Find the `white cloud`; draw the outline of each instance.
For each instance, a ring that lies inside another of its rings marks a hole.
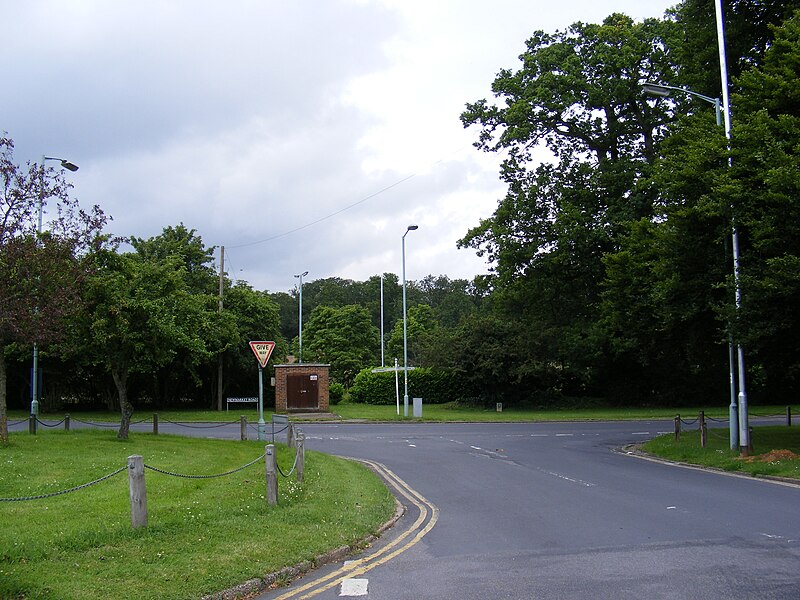
[[[81,201],[100,205],[114,217],[113,232],[147,238],[180,221],[197,230],[207,244],[225,245],[230,274],[272,291],[291,289],[295,273],[309,269],[311,279],[332,276],[360,279],[385,271],[400,273],[400,240],[407,224],[417,221],[421,228],[409,236],[407,270],[411,280],[438,273],[469,278],[486,268],[472,250],[456,250],[456,241],[493,211],[504,190],[497,177],[498,156],[479,154],[471,145],[477,133],[463,130],[458,118],[466,102],[490,96],[490,85],[500,68],[515,68],[526,38],[535,30],[563,28],[576,20],[598,21],[615,10],[637,17],[658,16],[672,3],[661,0],[553,3],[527,0],[464,1],[446,0],[347,0],[314,2],[118,0],[32,0],[5,4],[4,52],[0,59],[6,92],[0,98],[1,127],[16,141],[18,160],[36,160],[43,154],[68,157],[82,168],[70,178]]]

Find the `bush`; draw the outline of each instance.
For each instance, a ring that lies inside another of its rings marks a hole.
[[[456,371],[447,369],[417,368],[408,372],[409,397],[422,397],[425,403],[432,404],[441,404],[462,399],[468,397],[468,390],[463,378]],[[364,369],[356,377],[353,385],[349,391],[351,402],[384,405],[394,404],[396,400],[395,372],[382,372],[374,373],[369,369]],[[400,372],[400,392],[402,395],[404,384]]]
[[[334,405],[338,404],[343,400],[345,393],[345,387],[343,384],[336,382],[331,382],[329,385],[329,404]]]

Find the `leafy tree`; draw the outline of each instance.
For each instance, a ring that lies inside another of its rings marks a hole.
[[[438,328],[433,309],[425,304],[418,304],[409,308],[406,323],[406,337],[409,365],[419,364],[426,348],[431,342],[430,338]],[[387,345],[391,356],[399,358],[402,365],[403,349],[403,321],[402,317],[396,322]]]
[[[528,40],[520,71],[502,70],[493,83],[496,105],[483,100],[468,105],[461,118],[465,126],[481,125],[477,147],[486,151],[507,151],[500,173],[509,190],[493,215],[469,232],[459,244],[475,248],[495,265],[495,291],[504,316],[510,315],[520,328],[537,337],[548,358],[533,349],[516,372],[538,381],[555,364],[561,379],[552,385],[563,392],[587,393],[604,365],[605,338],[600,322],[601,284],[606,274],[601,257],[616,248],[630,221],[653,217],[656,192],[648,182],[656,156],[656,134],[669,118],[663,108],[643,102],[640,84],[646,80],[671,80],[674,71],[665,42],[674,24],[653,19],[638,23],[616,13],[599,25],[577,23],[565,31],[549,34],[539,31]],[[553,154],[554,161],[533,166],[533,151],[544,146]]]
[[[152,373],[163,367],[178,362],[196,376],[196,368],[231,343],[234,332],[229,315],[219,313],[213,296],[192,293],[188,286],[184,266],[174,254],[162,259],[147,258],[133,253],[121,254],[107,252],[97,257],[100,269],[88,282],[86,294],[88,308],[77,328],[77,339],[83,341],[82,354],[94,364],[104,367],[111,375],[117,389],[122,417],[118,437],[126,440],[134,405],[128,394],[131,375]]]
[[[351,385],[356,374],[363,368],[377,362],[376,358],[379,354],[379,330],[371,323],[369,314],[364,308],[356,305],[349,305],[338,308],[323,306],[318,306],[314,309],[308,322],[304,327],[304,358],[307,362],[314,361],[329,363],[331,367],[331,375],[333,379],[347,386]]]
[[[2,187],[0,199],[0,442],[7,443],[7,383],[6,350],[11,343],[16,342],[26,345],[53,343],[63,335],[65,321],[79,305],[80,291],[86,272],[82,255],[103,243],[100,233],[107,219],[97,206],[88,212],[81,210],[77,202],[69,197],[69,186],[58,172],[40,165],[30,165],[24,170],[13,162],[13,140],[3,135],[0,139],[0,183]],[[55,199],[56,214],[43,233],[38,235],[38,208]]]

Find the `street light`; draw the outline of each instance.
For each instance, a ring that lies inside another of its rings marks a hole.
[[[38,202],[38,214],[37,231],[40,236],[42,229],[44,194],[44,174],[46,161],[59,161],[61,167],[73,172],[77,171],[79,167],[73,163],[63,158],[49,157],[43,155],[41,160],[42,170]],[[35,428],[35,419],[39,413],[39,404],[38,397],[39,393],[38,384],[38,344],[35,340],[33,346],[31,391],[32,397],[30,415],[35,418],[33,422]]]
[[[302,297],[303,277],[308,275],[308,270],[304,272],[299,274],[294,275],[294,277],[299,278],[299,307],[298,311],[299,317],[299,336],[299,363],[302,364]]]
[[[745,453],[749,447],[749,434],[748,411],[744,357],[744,352],[741,343],[737,344],[738,380],[738,409],[737,404],[736,383],[733,342],[731,337],[729,344],[729,368],[730,392],[731,400],[729,410],[729,427],[730,447],[733,451],[739,446]],[[641,86],[645,93],[661,97],[669,97],[674,92],[680,92],[700,99],[714,105],[717,126],[723,125],[720,99],[707,96],[685,88],[658,84],[651,82],[647,82]],[[732,243],[734,270],[735,294],[735,303],[737,311],[740,309],[742,296],[740,278],[740,262],[738,233],[735,221],[732,216]],[[731,133],[729,123],[726,118],[725,129],[726,138],[730,147]]]
[[[402,235],[402,281],[403,303],[403,342],[404,364],[404,416],[408,417],[408,370],[407,347],[407,325],[406,290],[405,252],[405,237],[409,231],[418,230],[418,225],[408,225],[406,232]]]

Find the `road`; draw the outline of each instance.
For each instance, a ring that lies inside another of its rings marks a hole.
[[[506,424],[304,424],[308,449],[373,461],[395,482],[408,511],[390,533],[351,566],[329,565],[282,589],[259,596],[259,600],[306,598],[330,599],[358,595],[370,600],[441,599],[659,599],[800,599],[800,487],[673,466],[638,458],[619,451],[623,446],[672,430],[671,421],[619,422]],[[238,439],[238,426],[208,429],[186,429],[162,422],[160,431]]]
[[[598,599],[707,598],[800,599],[800,488],[664,465],[616,452],[621,446],[671,430],[670,422],[627,422],[621,423],[353,425],[306,425],[307,448],[380,462],[439,509],[436,525],[417,543],[391,560],[353,578],[367,581],[359,587],[336,586],[314,597],[338,598],[342,592],[367,593],[368,599],[480,599],[577,598]],[[302,597],[282,590],[260,596],[261,600]],[[412,509],[398,526],[400,530],[418,517]],[[331,567],[298,583],[324,575]]]

